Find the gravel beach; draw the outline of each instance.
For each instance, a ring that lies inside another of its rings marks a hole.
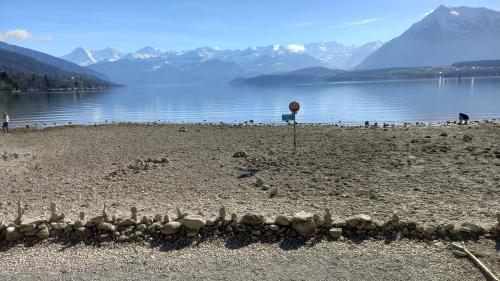
[[[136,206],[141,214],[151,215],[168,212],[174,213],[176,206],[187,212],[203,212],[216,214],[220,206],[225,205],[229,212],[244,213],[248,211],[271,215],[293,213],[299,211],[322,212],[327,206],[335,216],[345,217],[359,213],[366,213],[377,219],[385,219],[396,211],[401,217],[423,222],[467,221],[492,224],[496,223],[495,215],[500,209],[500,124],[483,125],[394,128],[341,128],[333,126],[298,126],[298,151],[293,153],[292,128],[284,126],[256,126],[248,127],[208,125],[108,125],[19,130],[3,139],[0,149],[0,188],[0,220],[9,221],[15,219],[18,199],[26,206],[26,216],[32,219],[49,217],[49,203],[53,200],[68,217],[76,216],[80,210],[92,215],[100,214],[105,203],[111,212],[129,216],[130,207]],[[145,162],[149,159],[157,161],[167,157],[168,163]],[[238,151],[246,152],[247,157],[232,157]],[[277,196],[270,196],[274,188]]]
[[[386,245],[379,241],[366,241],[360,244],[354,244],[348,241],[340,242],[326,242],[298,247],[288,247],[277,244],[253,244],[239,248],[230,248],[223,240],[175,250],[165,250],[160,247],[134,244],[109,244],[99,247],[82,245],[68,246],[46,243],[31,247],[18,246],[0,254],[1,263],[0,272],[0,280],[131,280],[258,280],[441,280],[486,280],[481,271],[465,258],[456,258],[442,242],[427,243],[400,241]],[[494,272],[500,272],[500,254],[495,249],[495,243],[489,239],[478,243],[469,243],[468,247]]]
[[[129,217],[131,207],[137,207],[141,215],[174,214],[176,208],[192,213],[216,214],[221,205],[238,214],[250,212],[266,215],[292,214],[302,210],[319,214],[328,207],[335,217],[347,217],[361,212],[381,221],[396,213],[403,218],[425,223],[448,222],[467,222],[494,225],[500,208],[500,123],[482,123],[464,126],[453,125],[376,128],[298,125],[297,151],[293,150],[292,126],[168,125],[125,124],[90,126],[71,126],[40,129],[18,129],[0,139],[0,219],[7,222],[15,220],[18,200],[25,208],[25,216],[30,219],[49,218],[49,203],[53,201],[68,218],[76,218],[81,210],[91,216],[100,214],[105,204],[111,213]],[[2,249],[0,279],[31,279],[37,276],[47,279],[151,279],[213,279],[368,280],[483,280],[484,276],[468,260],[455,258],[444,244],[402,241],[386,245],[379,241],[366,241],[360,244],[343,241],[289,249],[278,244],[256,244],[234,249],[221,240],[175,250],[164,250],[148,245],[110,243],[101,247],[78,245],[69,247],[47,242],[31,247],[18,246]],[[494,272],[499,272],[499,246],[489,239],[469,245],[480,253]]]

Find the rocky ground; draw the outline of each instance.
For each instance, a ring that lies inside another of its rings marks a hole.
[[[217,214],[220,206],[225,205],[229,213],[293,214],[301,210],[319,213],[328,207],[334,216],[341,217],[364,213],[383,221],[396,212],[402,218],[424,223],[469,222],[491,225],[497,224],[495,214],[500,211],[500,123],[483,123],[466,126],[418,126],[387,128],[349,128],[304,125],[298,127],[298,146],[295,154],[292,145],[292,127],[283,126],[161,125],[112,125],[13,130],[12,135],[0,138],[0,220],[11,222],[16,217],[17,201],[21,199],[27,219],[49,218],[49,204],[52,200],[70,218],[76,219],[81,210],[91,216],[100,214],[105,203],[111,213],[129,217],[131,207],[136,205],[141,215],[174,214],[177,206],[187,212],[195,213],[200,210],[207,214]],[[386,246],[377,241],[355,246],[345,242],[322,243],[289,251],[274,245],[255,244],[234,250],[219,242],[209,243],[176,251],[168,251],[137,245],[120,246],[110,245],[100,248],[78,246],[66,248],[58,245],[44,244],[29,248],[18,246],[4,249],[0,256],[6,263],[0,272],[7,280],[41,275],[52,276],[43,259],[62,266],[56,277],[66,279],[104,279],[115,274],[126,279],[142,279],[141,274],[150,279],[169,273],[173,279],[189,279],[201,271],[200,278],[230,279],[234,276],[244,279],[272,278],[277,279],[339,279],[450,280],[465,277],[474,281],[484,278],[468,261],[456,260],[445,247],[405,241]],[[485,240],[474,244],[498,273],[498,247],[493,241]],[[129,258],[126,253],[137,253],[137,259]],[[190,264],[198,264],[202,269],[193,268]],[[154,260],[150,256],[165,257]]]
[[[401,241],[386,245],[379,241],[366,241],[360,244],[354,244],[349,241],[337,242],[322,242],[312,245],[251,244],[247,246],[229,245],[222,240],[185,248],[175,249],[156,246],[133,244],[109,244],[99,247],[81,245],[69,246],[54,244],[48,242],[32,247],[17,246],[7,251],[1,251],[0,280],[156,280],[160,279],[175,280],[346,280],[486,280],[485,276],[468,259],[455,257],[443,242],[423,243],[419,242]],[[500,257],[493,241],[485,240],[478,243],[469,243],[468,248],[472,251],[493,271],[500,272]]]
[[[484,124],[482,125],[397,128],[340,128],[332,126],[299,126],[298,131],[298,149],[293,154],[291,127],[263,126],[246,127],[199,125],[186,126],[174,125],[118,125],[50,128],[42,130],[15,131],[11,136],[4,137],[0,149],[0,189],[0,220],[11,221],[16,217],[16,201],[21,200],[26,208],[26,216],[30,219],[49,218],[49,201],[54,201],[63,212],[75,218],[81,210],[90,215],[99,215],[105,203],[111,212],[129,214],[130,207],[137,206],[140,214],[173,213],[178,205],[184,211],[196,212],[200,209],[208,213],[217,214],[219,207],[225,205],[229,212],[245,213],[259,211],[266,215],[294,213],[300,210],[318,213],[328,206],[334,215],[344,217],[358,213],[366,213],[375,218],[385,219],[397,211],[401,217],[423,222],[446,221],[472,221],[492,224],[496,223],[495,215],[500,209],[500,124]],[[236,158],[232,154],[244,150],[248,156]]]

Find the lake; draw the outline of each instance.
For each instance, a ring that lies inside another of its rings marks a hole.
[[[435,122],[449,120],[456,120],[459,112],[469,113],[472,120],[500,118],[500,78],[472,78],[459,81],[455,79],[346,83],[284,87],[254,87],[213,84],[145,86],[126,87],[97,92],[37,93],[8,93],[0,94],[0,111],[10,112],[13,127],[29,125],[46,126],[69,124],[88,124],[112,122],[170,122],[181,123],[216,122],[236,123],[253,120],[257,123],[281,123],[281,114],[289,113],[288,108],[289,101],[296,100],[301,104],[301,109],[297,118],[297,122],[318,123],[363,123],[367,120],[373,122]]]

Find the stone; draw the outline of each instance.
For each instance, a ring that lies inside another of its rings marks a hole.
[[[342,228],[330,228],[328,233],[331,238],[335,239],[339,239],[342,235]]]
[[[287,216],[283,215],[278,215],[275,220],[275,224],[282,226],[287,226],[291,225],[291,218]]]
[[[232,213],[231,216],[230,220],[233,222],[237,223],[238,221],[238,217],[236,213]]]
[[[51,229],[58,230],[56,231],[64,230],[66,228],[67,224],[63,222],[51,222],[50,225]]]
[[[347,225],[351,226],[350,227],[359,229],[363,229],[365,225],[367,225],[372,222],[372,220],[370,216],[363,214],[358,214],[360,215],[356,215],[347,220]]]
[[[140,224],[136,227],[137,231],[144,232],[147,228],[146,224],[142,224],[142,223]]]
[[[185,217],[189,215],[187,213],[183,213],[178,206],[176,209],[177,216],[176,220],[179,221],[183,219]]]
[[[219,216],[221,220],[225,220],[227,214],[226,209],[223,205],[219,210]]]
[[[233,154],[233,157],[236,158],[241,158],[248,157],[248,153],[246,151],[240,150],[242,151],[238,151]]]
[[[44,240],[50,237],[50,232],[48,226],[44,224],[41,224],[38,228],[37,238],[41,240]]]
[[[321,226],[327,228],[332,226],[333,225],[333,221],[330,209],[326,208],[325,210],[325,214],[324,214]]]
[[[198,230],[206,225],[206,220],[204,217],[197,215],[187,215],[189,216],[185,216],[181,221],[181,224],[187,228],[191,230]]]
[[[156,214],[154,220],[152,221],[157,222],[161,222],[162,220],[162,215],[160,214]]]
[[[121,242],[126,241],[129,239],[126,235],[120,235],[117,237],[117,241]]]
[[[136,207],[132,207],[131,210],[131,219],[135,221],[137,221],[138,217],[137,216],[137,209]]]
[[[461,230],[469,234],[481,235],[487,233],[487,229],[482,226],[475,224],[465,222],[467,223],[461,223]],[[467,230],[463,229],[465,228],[469,229]]]
[[[32,223],[21,223],[19,226],[19,231],[24,232],[22,233],[34,230],[36,228],[36,224]]]
[[[147,216],[143,216],[141,220],[141,223],[147,225],[151,225],[153,223],[153,219]]]
[[[471,142],[473,139],[472,135],[466,134],[463,136],[463,141],[466,142]]]
[[[167,235],[171,235],[176,233],[180,230],[181,226],[181,223],[177,222],[173,221],[175,222],[170,222],[165,224],[161,229],[161,233]]]
[[[88,237],[90,233],[88,229],[85,227],[80,227],[75,229],[75,236],[80,240],[84,240]]]
[[[25,220],[25,216],[24,214],[25,210],[22,206],[21,200],[20,202],[19,200],[17,204],[18,206],[18,212],[17,217],[15,221],[16,224],[20,224],[24,222]]]
[[[246,214],[241,218],[240,223],[244,224],[253,225],[260,225],[264,224],[265,220],[264,216],[255,214]]]
[[[6,231],[5,236],[6,241],[12,242],[21,240],[23,238],[23,234],[15,227],[13,226],[9,226],[11,227],[7,227]]]
[[[270,198],[274,198],[274,197],[278,196],[279,192],[278,188],[276,187],[274,187],[270,192],[269,196]]]
[[[269,229],[273,231],[279,231],[279,229],[280,229],[278,225],[272,224],[273,225],[269,225]]]
[[[102,216],[105,222],[107,222],[111,221],[110,218],[109,213],[107,211],[107,207],[105,203],[103,208],[102,215]]]
[[[292,226],[295,231],[301,236],[306,238],[314,236],[316,233],[316,226],[314,220],[314,214],[309,213],[305,212],[299,212],[294,215],[292,221]]]
[[[169,215],[167,214],[165,214],[163,218],[163,223],[169,223],[170,221]]]
[[[253,229],[253,230],[250,231],[252,235],[259,236],[261,235],[261,231]]]
[[[106,222],[101,222],[97,225],[97,229],[106,232],[111,232],[115,231],[115,226],[113,224]]]
[[[309,213],[307,212],[301,211],[301,212],[294,214],[293,219],[294,223],[296,221],[303,221],[303,222],[307,221],[314,220],[314,214]]]
[[[119,226],[131,226],[136,225],[137,221],[130,218],[128,219],[126,219],[118,223]]]
[[[58,222],[64,220],[65,216],[64,213],[58,214],[57,211],[57,207],[55,202],[51,202],[50,204],[51,216],[49,220],[51,222]]]

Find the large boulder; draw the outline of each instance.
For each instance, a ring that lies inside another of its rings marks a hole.
[[[203,217],[199,215],[188,215],[181,220],[181,224],[187,228],[187,229],[194,230],[198,230],[206,225],[206,219]]]
[[[293,216],[292,222],[292,226],[295,231],[301,236],[306,238],[314,236],[316,233],[316,227],[314,219],[314,214],[309,213],[305,212],[299,212]]]

